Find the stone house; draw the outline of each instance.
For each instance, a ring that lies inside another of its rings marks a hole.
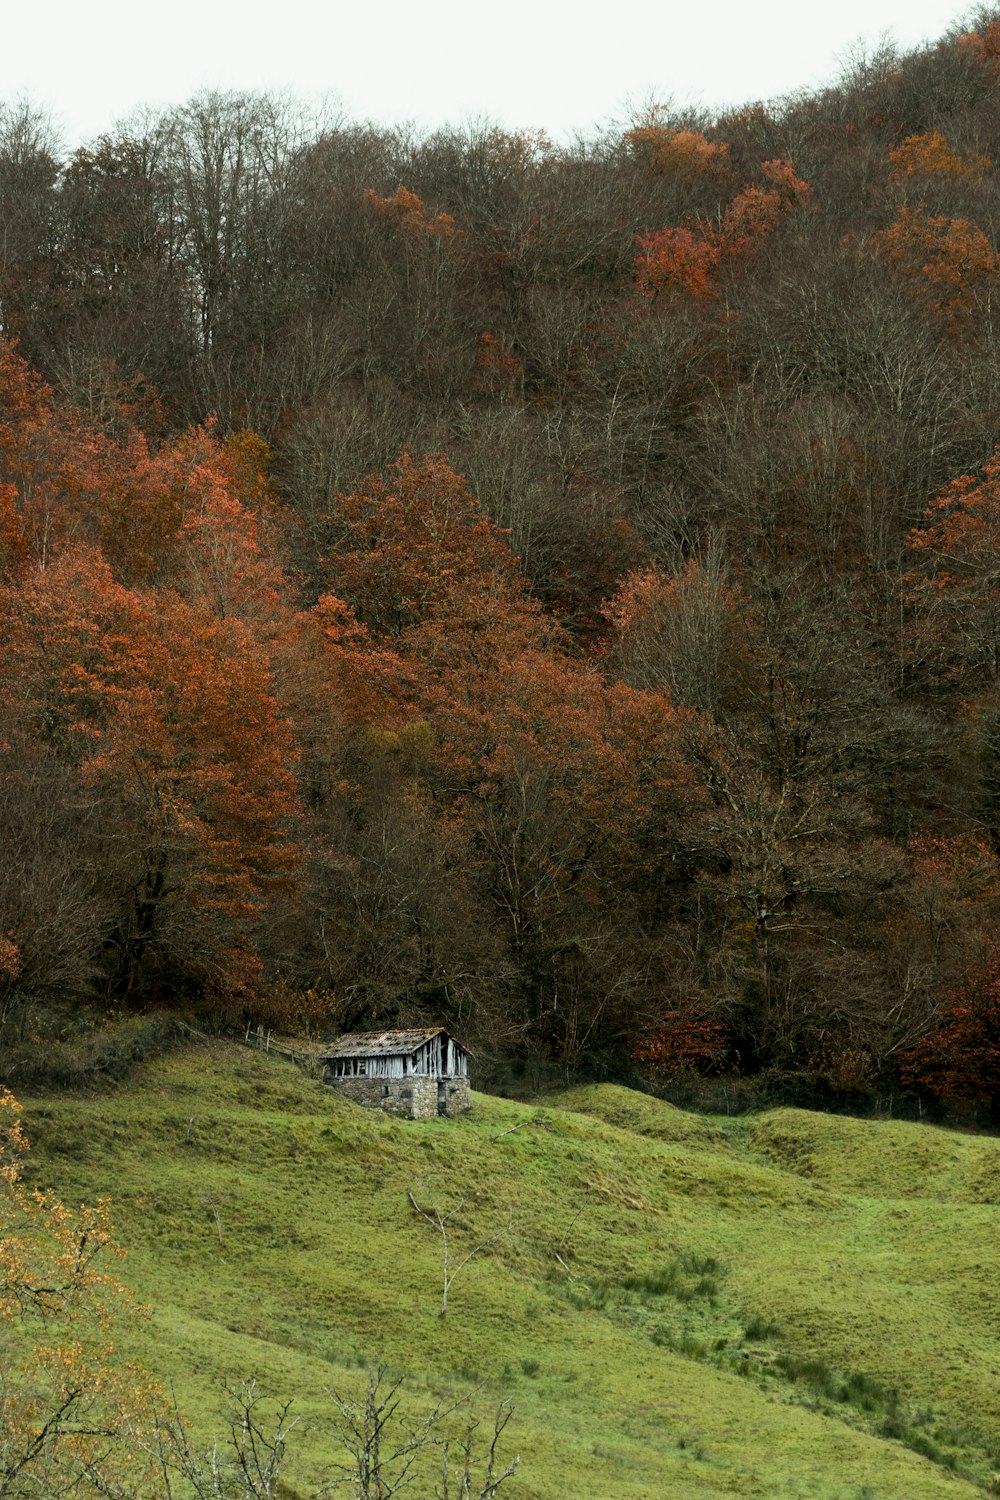
[[[441,1115],[451,1116],[467,1111],[471,1105],[468,1072],[469,1051],[441,1027],[345,1034],[323,1051],[324,1081],[353,1102],[411,1119],[423,1119]]]

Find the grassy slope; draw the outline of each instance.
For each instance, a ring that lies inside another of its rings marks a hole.
[[[360,1390],[366,1366],[380,1361],[409,1373],[414,1407],[469,1390],[484,1416],[499,1393],[515,1400],[511,1444],[523,1457],[515,1492],[526,1500],[747,1496],[898,1500],[981,1494],[1000,1447],[1000,1142],[911,1125],[871,1124],[786,1110],[731,1122],[711,1122],[614,1087],[575,1089],[540,1109],[477,1095],[469,1119],[405,1123],[349,1106],[287,1064],[219,1044],[175,1054],[114,1095],[26,1100],[34,1178],[74,1201],[112,1193],[120,1235],[132,1249],[126,1272],[155,1310],[129,1350],[175,1386],[203,1434],[220,1428],[222,1378],[255,1373],[275,1394],[293,1394],[306,1419],[289,1494],[304,1493],[331,1447],[323,1429],[327,1389]],[[407,1188],[429,1200],[465,1202],[465,1238],[497,1228],[512,1207],[516,1239],[502,1254],[473,1261],[454,1283],[448,1320],[440,1320],[440,1246],[407,1206]],[[957,1462],[958,1477],[913,1448]],[[896,1406],[882,1387],[900,1388]]]

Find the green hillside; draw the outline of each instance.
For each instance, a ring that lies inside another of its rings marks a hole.
[[[708,1120],[613,1086],[575,1088],[537,1107],[476,1094],[469,1118],[407,1123],[352,1107],[287,1063],[218,1043],[174,1053],[113,1094],[26,1099],[32,1181],[77,1202],[111,1192],[119,1235],[131,1250],[125,1274],[153,1310],[126,1350],[174,1386],[199,1441],[223,1430],[223,1381],[253,1376],[302,1415],[288,1472],[288,1496],[305,1495],[330,1468],[329,1391],[360,1392],[373,1365],[403,1373],[414,1412],[463,1393],[486,1419],[501,1396],[515,1403],[507,1450],[522,1460],[508,1493],[526,1500],[626,1500],[742,1496],[904,1500],[983,1493],[1000,1464],[1000,1141],[907,1124],[859,1122],[786,1109],[734,1120]],[[441,1320],[441,1243],[408,1203],[408,1191],[424,1202],[457,1207],[455,1244],[467,1247],[512,1223],[512,1233],[457,1276]]]

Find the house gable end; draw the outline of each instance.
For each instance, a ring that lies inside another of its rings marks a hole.
[[[424,1118],[434,1113],[455,1114],[469,1109],[468,1050],[442,1027],[409,1030],[345,1034],[324,1052],[324,1081],[355,1102],[384,1109],[411,1118]]]

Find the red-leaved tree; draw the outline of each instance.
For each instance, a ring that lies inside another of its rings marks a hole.
[[[903,1079],[945,1102],[986,1105],[994,1112],[1000,1107],[1000,951],[995,946],[961,984],[945,994],[939,1023],[928,1037],[906,1055],[901,1070]]]

